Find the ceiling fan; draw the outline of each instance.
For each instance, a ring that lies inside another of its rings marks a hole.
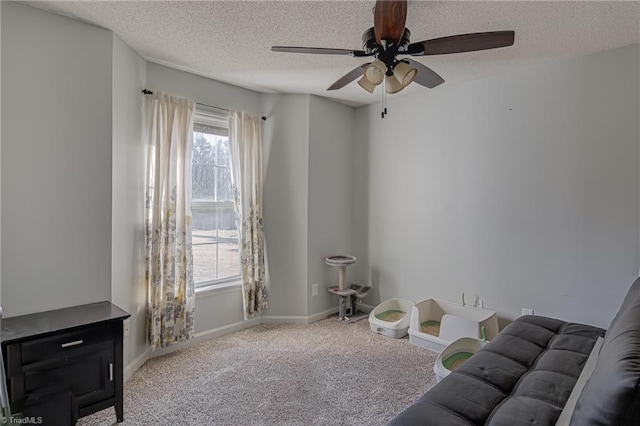
[[[327,90],[335,90],[340,89],[359,77],[358,85],[372,94],[377,85],[384,83],[384,93],[397,93],[414,81],[422,86],[433,88],[443,83],[444,79],[429,67],[409,58],[397,58],[402,55],[418,56],[448,54],[477,51],[510,46],[514,44],[515,31],[496,31],[455,35],[412,43],[410,41],[411,32],[405,27],[407,11],[407,0],[377,0],[374,9],[374,27],[365,31],[362,37],[363,45],[361,50],[309,47],[272,46],[271,51],[278,52],[316,54],[347,55],[354,57],[375,57],[374,61],[363,64],[355,68],[333,83]]]

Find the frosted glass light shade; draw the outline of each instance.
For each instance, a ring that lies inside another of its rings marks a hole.
[[[396,93],[400,91],[404,88],[401,83],[397,80],[395,76],[391,75],[393,76],[386,76],[385,80],[386,92],[390,94]]]
[[[408,64],[404,62],[399,62],[394,69],[394,76],[403,88],[409,85],[414,79],[417,74],[417,69],[413,68]]]
[[[371,83],[375,85],[381,84],[384,78],[386,71],[386,65],[380,60],[376,60],[364,69],[364,77]]]
[[[366,77],[367,76],[364,76],[360,79],[359,79],[357,83],[364,89],[370,93],[373,93],[375,89],[376,85],[370,82]]]

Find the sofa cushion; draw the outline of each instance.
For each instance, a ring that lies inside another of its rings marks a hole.
[[[602,344],[603,338],[598,338],[591,353],[590,354],[584,367],[577,380],[576,384],[569,397],[555,426],[568,426],[572,415],[574,411],[577,400],[581,393],[586,383],[594,371],[595,367]]]
[[[599,425],[604,426],[613,426],[640,425],[640,278],[631,287],[618,313],[606,333],[595,368],[578,399],[570,424],[577,426]]]
[[[556,422],[586,361],[597,338],[604,335],[604,330],[590,326],[568,323],[555,319],[536,316],[526,316],[519,318],[508,326],[492,341],[423,396],[417,402],[391,421],[390,425],[428,425],[433,426],[456,425],[477,425],[486,424],[495,426],[552,425]]]

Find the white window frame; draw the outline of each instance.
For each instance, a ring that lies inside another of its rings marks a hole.
[[[207,133],[219,136],[229,137],[229,116],[228,111],[221,110],[216,108],[199,105],[197,105],[194,117],[194,127],[193,132]],[[237,286],[242,284],[240,269],[240,263],[238,263],[238,274],[219,279],[203,281],[194,283],[196,293],[206,291],[221,289],[227,287]],[[208,207],[212,209],[233,207],[233,201],[204,201],[200,200],[196,201],[191,200],[191,209],[195,208],[206,208]]]

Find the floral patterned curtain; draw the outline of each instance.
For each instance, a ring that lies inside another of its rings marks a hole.
[[[230,115],[229,130],[229,138],[232,162],[231,162],[234,197],[241,249],[244,318],[248,319],[263,310],[268,308],[268,296],[265,281],[265,247],[263,227],[262,206],[263,179],[262,170],[261,116],[248,113],[231,111]]]
[[[194,291],[191,237],[191,166],[193,121],[195,101],[177,98],[161,92],[157,92],[145,99],[147,159],[145,222],[146,232],[145,282],[148,288],[148,337],[152,350],[192,338],[194,334]]]

